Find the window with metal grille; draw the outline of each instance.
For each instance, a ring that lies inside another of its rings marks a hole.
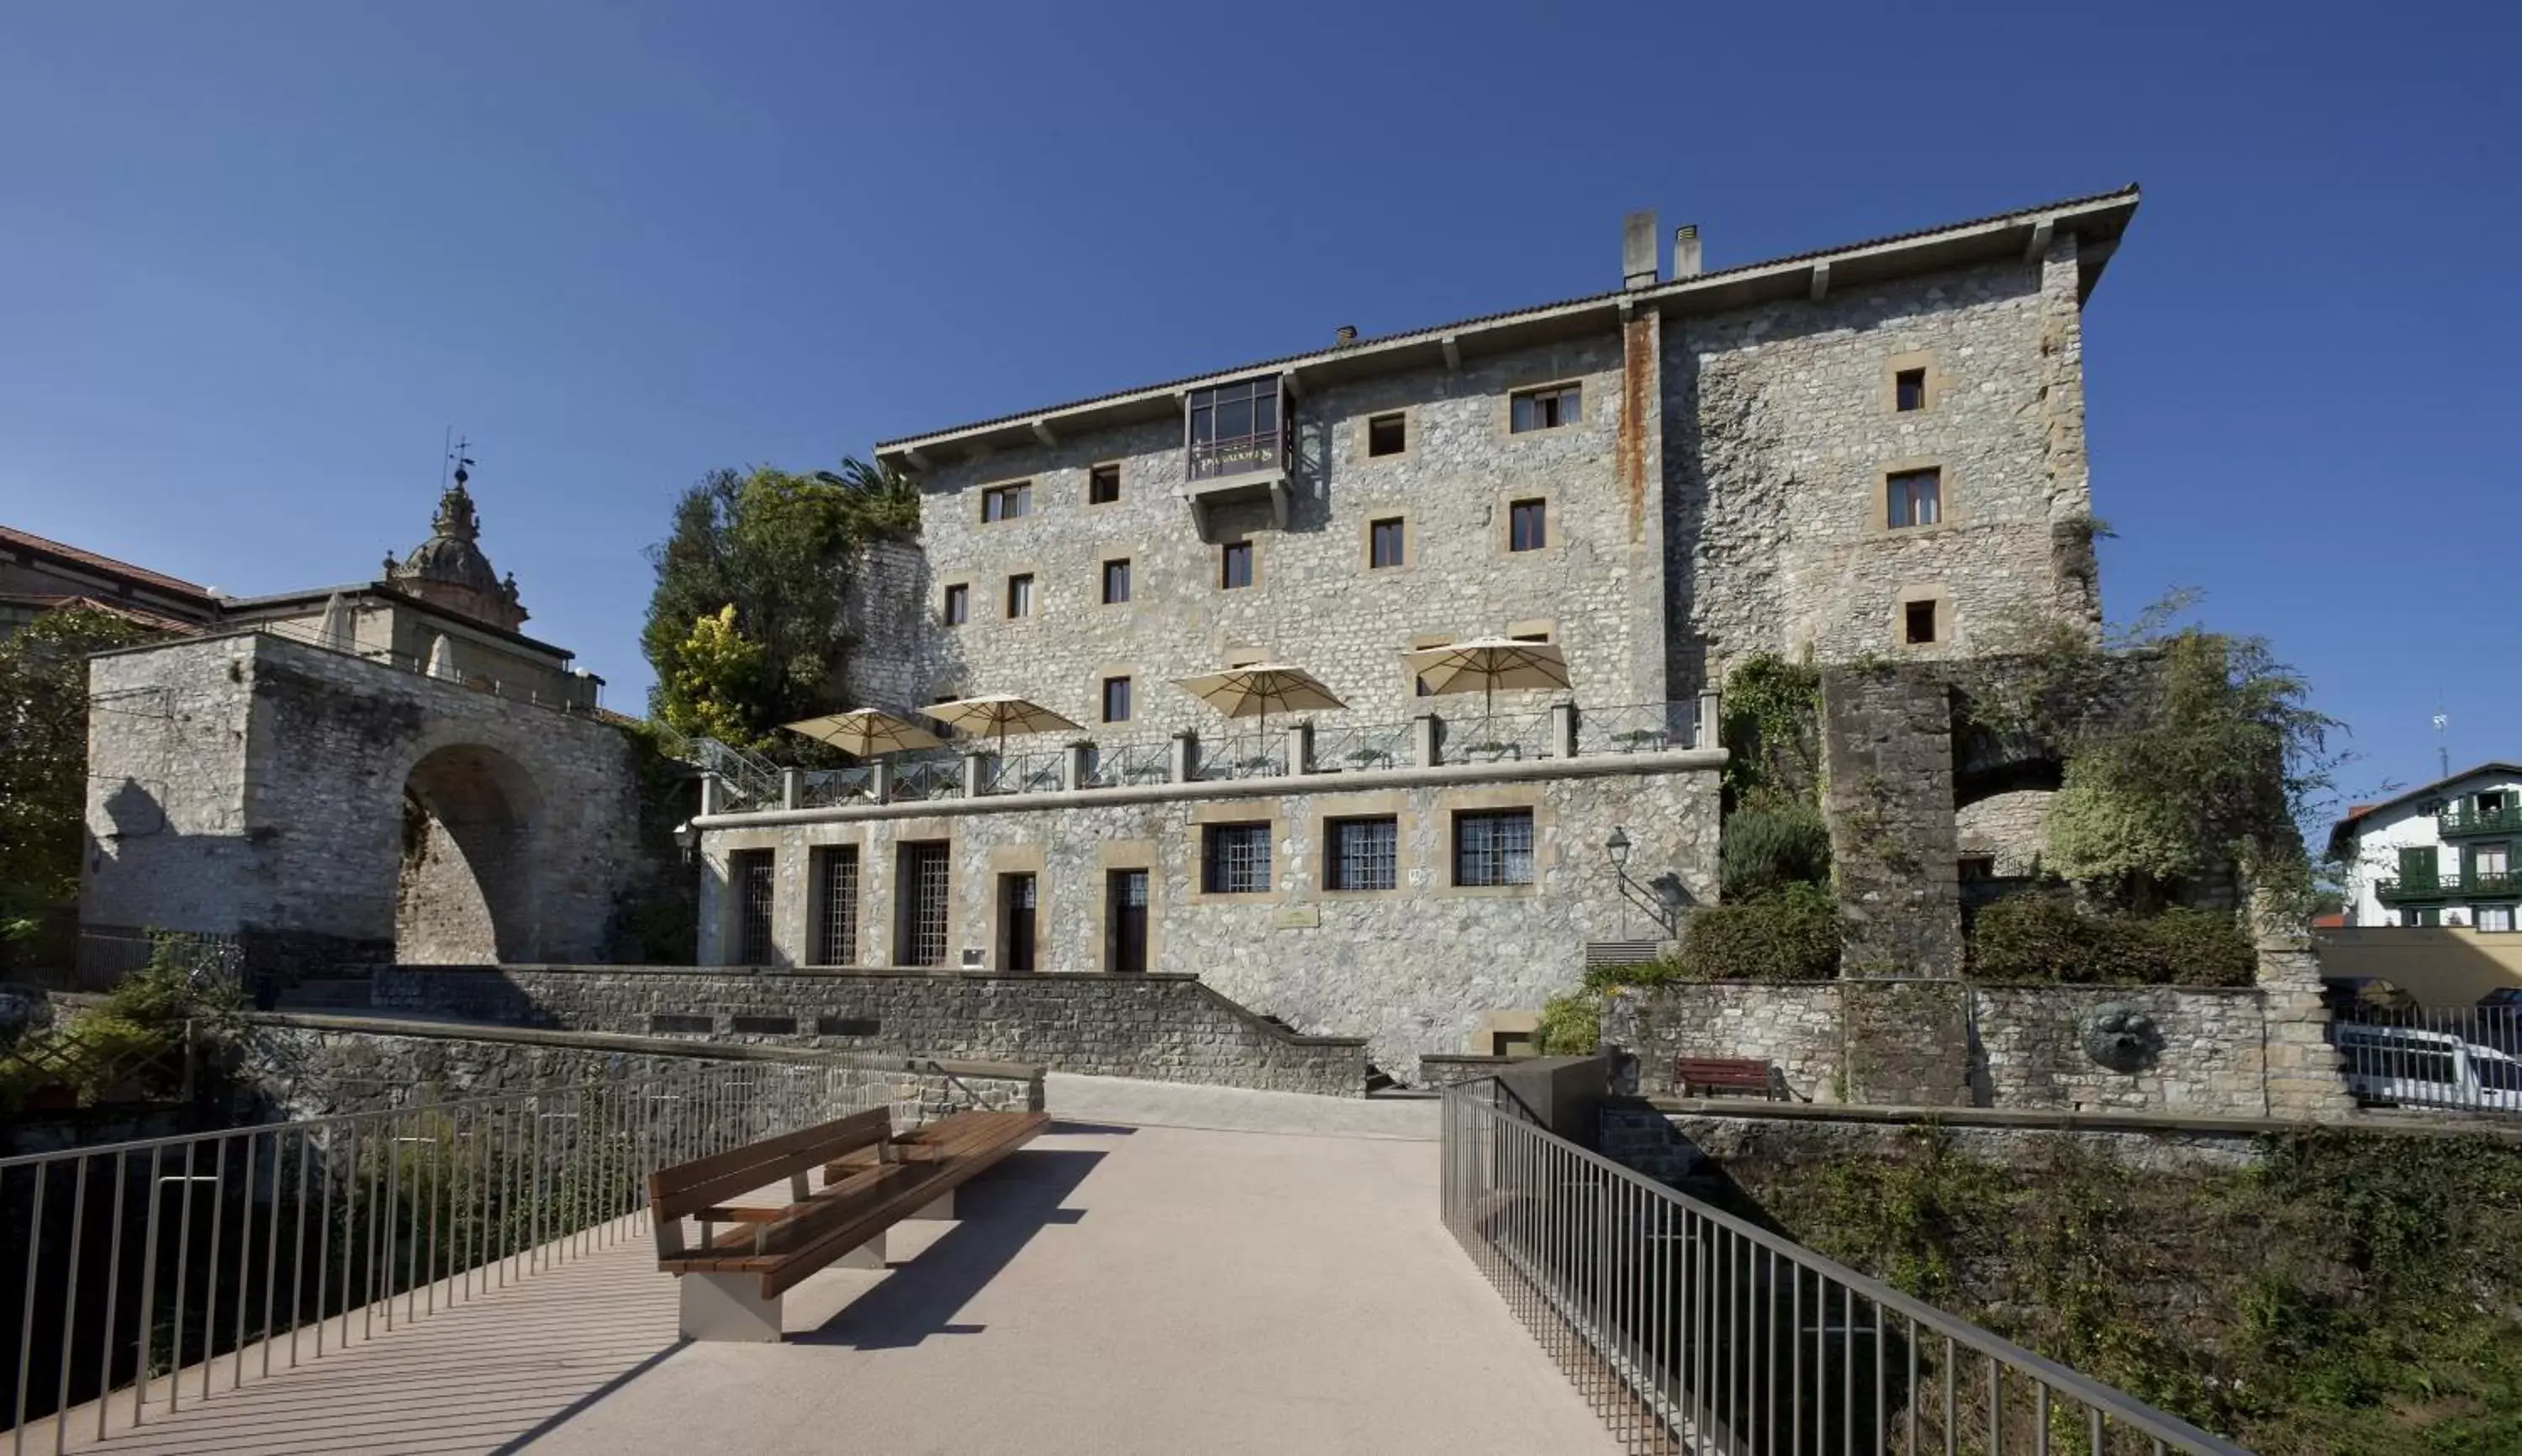
[[[1540,498],[1513,501],[1510,507],[1510,550],[1524,551],[1540,549],[1547,544],[1546,502]]]
[[[840,846],[814,850],[816,892],[818,900],[814,963],[824,965],[855,965],[858,954],[859,849],[855,846]]]
[[[1205,827],[1203,863],[1203,888],[1210,893],[1264,893],[1270,889],[1271,828],[1266,822],[1214,824]]]
[[[771,963],[772,956],[772,923],[775,880],[773,850],[737,850],[730,854],[729,878],[735,888],[738,931],[736,963],[751,965]]]
[[[1028,617],[1033,613],[1034,590],[1034,577],[1030,574],[1011,575],[1007,580],[1005,615],[1011,619]]]
[[[1557,428],[1576,421],[1581,416],[1581,385],[1570,383],[1515,393],[1511,397],[1511,433],[1520,433]]]
[[[1887,481],[1887,524],[1893,529],[1937,525],[1940,519],[1940,470],[1935,468],[1892,474]]]
[[[1116,463],[1091,467],[1087,503],[1094,504],[1111,503],[1119,500],[1121,492],[1121,467]]]
[[[1533,822],[1530,810],[1461,812],[1454,817],[1455,880],[1458,886],[1498,886],[1531,884],[1533,879]]]
[[[1397,820],[1388,817],[1332,821],[1330,825],[1329,888],[1336,890],[1390,890],[1397,886]]]
[[[982,494],[982,516],[985,523],[1020,518],[1030,514],[1031,487],[1029,481],[985,490]]]
[[[967,623],[969,610],[969,587],[964,584],[953,584],[944,588],[942,614],[945,625],[959,626]]]
[[[1102,565],[1101,600],[1106,604],[1126,603],[1132,599],[1132,562],[1127,558],[1104,561]]]
[[[903,963],[927,966],[947,964],[950,893],[950,846],[940,841],[903,845],[900,882],[905,896],[902,932]]]
[[[1251,587],[1252,581],[1252,545],[1248,542],[1232,542],[1223,546],[1221,554],[1220,585],[1222,588],[1238,588]]]
[[[1128,722],[1132,715],[1132,680],[1128,677],[1104,678],[1102,684],[1102,718],[1105,723]]]
[[[1403,518],[1389,518],[1372,521],[1370,528],[1370,568],[1399,567],[1405,563],[1406,549],[1405,522]]]

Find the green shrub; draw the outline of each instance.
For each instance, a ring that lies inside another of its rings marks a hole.
[[[1545,1004],[1536,1040],[1536,1052],[1546,1056],[1573,1056],[1589,1054],[1598,1048],[1601,1005],[1600,997],[1592,990],[1580,990],[1552,997]]]
[[[1654,984],[1674,980],[1828,980],[1837,974],[1842,938],[1841,919],[1828,889],[1799,881],[1745,903],[1705,907],[1693,913],[1686,922],[1678,957],[1652,976],[1624,975],[1625,984]]]
[[[1720,868],[1722,897],[1728,901],[1746,901],[1794,883],[1827,883],[1832,857],[1827,826],[1818,813],[1802,803],[1742,810],[1723,820]]]
[[[1819,773],[1820,670],[1808,663],[1791,663],[1765,652],[1743,660],[1727,677],[1721,700],[1720,737],[1731,755],[1723,774],[1728,808],[1813,800]]]
[[[1978,910],[1967,940],[1968,974],[1985,980],[2087,984],[2249,985],[2256,976],[2256,952],[2238,917],[2219,912],[2174,908],[2151,916],[2086,912],[2060,895],[2022,895],[1998,901]]]

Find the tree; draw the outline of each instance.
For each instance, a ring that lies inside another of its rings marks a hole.
[[[846,458],[839,471],[800,475],[766,467],[716,471],[686,491],[677,502],[670,535],[649,552],[657,576],[641,642],[657,680],[651,713],[679,730],[751,742],[767,737],[779,724],[841,707],[840,687],[850,646],[841,612],[860,549],[872,540],[915,535],[919,519],[916,486],[888,467]],[[686,650],[706,655],[687,663]]]
[[[0,643],[0,937],[16,938],[32,933],[42,909],[76,901],[85,811],[88,700],[86,659],[90,653],[143,643],[162,634],[118,615],[88,607],[52,611]]]

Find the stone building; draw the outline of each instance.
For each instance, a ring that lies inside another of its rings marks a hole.
[[[1707,271],[1695,226],[1678,230],[1666,268],[1651,214],[1629,218],[1617,290],[1374,339],[1344,329],[1323,350],[889,441],[877,453],[920,482],[921,540],[871,558],[854,605],[856,700],[907,712],[961,695],[1014,693],[1086,726],[1082,734],[986,744],[974,756],[721,787],[703,817],[705,963],[904,963],[1069,971],[1188,970],[1302,1031],[1367,1035],[1378,1063],[1407,1078],[1421,1053],[1493,1050],[1596,960],[1670,935],[1676,915],[1714,893],[1720,764],[1706,694],[1748,654],[1935,661],[1972,654],[2027,613],[2094,624],[2079,316],[2137,204],[2133,188],[1766,262]],[[1426,696],[1406,650],[1494,636],[1550,642],[1565,657],[1565,691]],[[1256,735],[1170,683],[1263,659],[1307,669],[1346,704]],[[2037,805],[2014,805],[1968,827],[1970,840],[2037,835]]]
[[[598,680],[574,670],[567,650],[525,636],[515,583],[495,578],[478,543],[478,521],[461,469],[441,501],[433,536],[372,583],[252,598],[217,597],[214,612],[184,638],[101,654],[91,660],[87,828],[80,920],[90,930],[170,929],[239,936],[256,968],[284,975],[399,960],[465,963],[597,958],[637,856],[634,772],[628,743],[596,706]]]

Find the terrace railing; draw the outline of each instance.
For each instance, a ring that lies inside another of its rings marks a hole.
[[[799,808],[823,808],[874,802],[875,792],[874,772],[870,766],[859,765],[843,768],[806,771],[801,776]]]
[[[1553,757],[1553,714],[1547,710],[1443,719],[1442,755],[1448,763],[1530,762]]]
[[[1697,702],[1666,702],[1600,708],[1579,708],[1576,713],[1576,746],[1578,755],[1653,753],[1697,746],[1698,706]]]
[[[1168,741],[1158,741],[1091,746],[1087,759],[1087,767],[1080,785],[1086,787],[1112,787],[1168,782],[1171,777],[1171,746]]]
[[[2241,1448],[1800,1246],[1549,1133],[1492,1077],[1449,1088],[1441,1104],[1442,1214],[1446,1226],[1630,1453],[1901,1453],[1956,1452],[2194,1453],[2248,1456]]]
[[[647,1171],[888,1103],[888,1079],[837,1064],[742,1062],[616,1081],[0,1159],[0,1412],[9,1426],[8,1456],[86,1438],[204,1400],[533,1276],[537,1271],[643,1234]],[[29,1426],[51,1416],[50,1429],[29,1440]]]
[[[982,779],[983,792],[989,794],[1054,793],[1063,789],[1065,750],[1046,750],[1033,752],[986,757]]]
[[[1194,780],[1231,780],[1280,776],[1287,775],[1287,736],[1284,732],[1251,733],[1199,738],[1191,775]]]
[[[1415,762],[1413,725],[1406,723],[1316,726],[1312,740],[1310,769],[1316,773],[1349,773],[1381,771],[1412,767]]]
[[[897,801],[950,800],[962,798],[964,789],[963,761],[960,756],[895,760],[892,774],[891,798]]]

